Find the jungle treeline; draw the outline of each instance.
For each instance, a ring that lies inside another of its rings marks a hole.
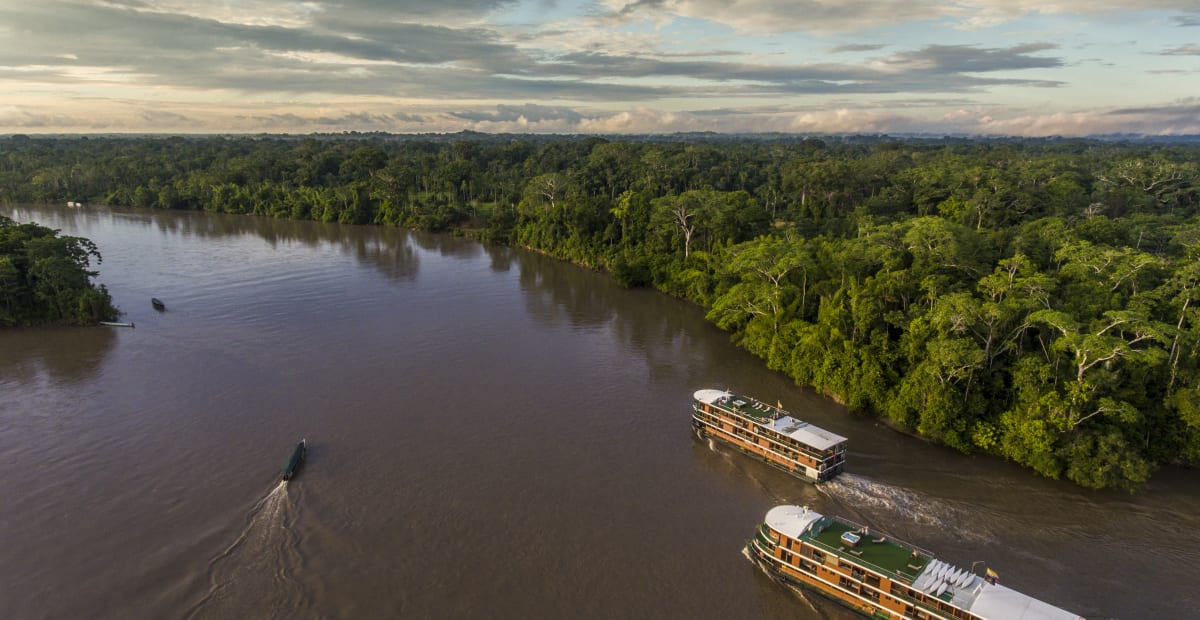
[[[967,453],[995,454],[1051,476],[1094,488],[1136,488],[1164,463],[1200,463],[1200,145],[1085,140],[918,140],[769,137],[719,140],[704,136],[630,139],[467,135],[425,136],[349,135],[315,137],[12,137],[0,139],[0,197],[11,202],[83,202],[167,209],[188,209],[457,232],[529,248],[610,273],[625,286],[651,286],[704,306],[707,317],[772,368],[841,401],[854,411],[880,416],[895,427]]]

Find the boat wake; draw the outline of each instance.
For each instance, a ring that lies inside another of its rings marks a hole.
[[[207,571],[209,586],[203,598],[190,609],[186,618],[226,618],[237,617],[282,618],[293,617],[304,601],[304,590],[293,574],[300,561],[294,532],[289,527],[294,515],[287,491],[287,482],[280,482],[270,493],[254,505],[248,514],[246,526],[235,541],[210,561]]]
[[[802,589],[786,581],[777,579],[769,570],[760,563],[755,560],[748,549],[744,546],[742,549],[742,555],[759,569],[763,574],[784,585],[798,598],[803,601],[810,611],[818,618],[824,618],[827,616],[818,609],[808,597],[806,592]]]
[[[906,520],[928,526],[946,529],[968,520],[974,520],[971,516],[940,499],[903,488],[881,483],[865,477],[850,473],[844,473],[820,486],[821,490],[840,503],[846,509],[867,506],[880,508]]]

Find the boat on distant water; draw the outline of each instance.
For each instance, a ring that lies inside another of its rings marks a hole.
[[[68,201],[67,204],[66,202],[67,207],[75,208],[79,208],[83,206],[83,204],[79,202]]]
[[[151,302],[154,309],[161,311],[165,311],[165,304],[160,299],[152,297]]]
[[[814,590],[865,615],[880,619],[993,620],[1083,620],[1080,616],[1000,585],[996,573],[988,568],[983,576],[936,559],[932,553],[847,519],[825,516],[806,507],[783,505],[771,509],[753,538],[746,543],[745,554],[768,574],[789,587]]]
[[[693,398],[693,430],[702,438],[712,437],[730,444],[796,476],[815,482],[824,482],[842,472],[845,462],[847,438],[795,418],[780,406],[773,406],[750,397],[714,389],[702,389],[695,392]]]
[[[296,446],[285,465],[282,471],[282,480],[287,481],[294,477],[305,458],[306,454],[306,439],[302,439]]]
[[[120,327],[128,327],[132,328],[135,327],[134,322],[114,322],[100,321],[99,324],[103,326]]]

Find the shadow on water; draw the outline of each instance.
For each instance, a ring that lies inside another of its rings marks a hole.
[[[306,599],[305,590],[294,575],[302,563],[293,526],[295,510],[288,493],[288,483],[281,480],[273,490],[255,504],[248,514],[246,525],[236,540],[209,562],[207,573],[209,584],[206,594],[186,613],[186,618],[229,618],[252,617],[291,618],[303,607]]]

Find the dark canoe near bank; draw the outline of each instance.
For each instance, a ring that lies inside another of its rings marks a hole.
[[[165,310],[165,304],[160,299],[156,298],[152,298],[151,301],[152,305],[156,310],[163,311]]]

